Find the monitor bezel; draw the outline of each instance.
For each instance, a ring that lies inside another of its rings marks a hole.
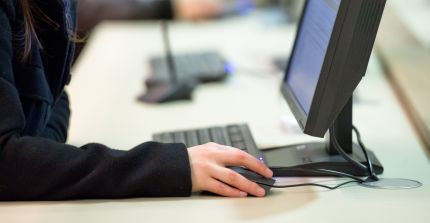
[[[338,12],[335,21],[322,67],[320,76],[317,83],[309,112],[307,115],[302,106],[286,82],[290,70],[291,60],[294,56],[296,49],[299,34],[307,7],[309,1],[307,0],[306,1],[303,8],[298,27],[297,26],[296,36],[293,47],[281,86],[281,91],[287,102],[298,123],[304,132],[311,135],[322,137],[322,135],[318,135],[312,134],[314,125],[309,125],[309,123],[315,123],[318,118],[318,114],[320,106],[321,99],[327,85],[327,81],[330,75],[331,69],[336,52],[337,45],[341,35],[345,18],[349,7],[350,0],[341,0]],[[313,122],[309,119],[315,119]]]

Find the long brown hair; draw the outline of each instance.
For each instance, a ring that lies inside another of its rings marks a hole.
[[[24,31],[23,35],[24,41],[24,49],[22,53],[22,59],[25,60],[29,57],[31,52],[31,48],[33,44],[37,44],[40,48],[42,46],[41,45],[36,33],[36,31],[34,19],[32,11],[32,7],[29,1],[30,0],[19,0],[20,3],[24,20]]]
[[[36,32],[37,27],[34,18],[34,14],[40,18],[54,29],[59,29],[60,25],[54,21],[45,14],[37,7],[33,5],[29,0],[19,0],[21,7],[22,12],[24,19],[24,31],[23,35],[24,43],[24,48],[21,54],[21,59],[24,61],[28,59],[31,55],[31,49],[33,45],[35,45],[42,49],[42,44],[40,42]],[[73,31],[71,27],[66,27],[69,40],[76,42],[84,42],[84,38],[78,37],[75,31]],[[69,26],[71,21],[66,21]],[[67,15],[66,18],[70,18]]]

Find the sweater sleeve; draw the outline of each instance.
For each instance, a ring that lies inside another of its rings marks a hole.
[[[41,137],[21,136],[26,122],[18,92],[13,82],[12,55],[12,34],[9,20],[11,15],[0,2],[0,200],[53,200],[76,199],[109,198],[147,197],[160,196],[189,196],[191,192],[191,176],[188,155],[186,148],[183,144],[164,144],[153,142],[143,143],[128,151],[117,150],[109,148],[101,144],[91,143],[81,147],[77,147]],[[61,138],[65,136],[57,136]]]
[[[43,131],[41,135],[42,137],[51,139],[58,142],[66,142],[67,138],[67,132],[69,124],[70,111],[69,104],[68,94],[64,91],[57,101],[54,106],[49,120],[44,131]]]

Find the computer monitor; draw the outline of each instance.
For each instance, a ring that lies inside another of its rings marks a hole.
[[[268,164],[278,176],[293,175],[315,175],[303,170],[310,169],[328,169],[358,175],[367,175],[366,172],[357,168],[342,158],[334,148],[333,137],[335,137],[344,151],[360,162],[365,163],[366,160],[358,146],[353,143],[352,136],[352,98],[354,90],[366,72],[367,67],[385,4],[386,0],[307,0],[303,10],[294,45],[286,71],[281,90],[287,102],[304,133],[312,136],[328,138],[326,143],[312,143],[289,146],[282,149],[268,150],[265,154],[268,160],[273,162]],[[373,153],[369,151],[369,157],[377,174],[382,173],[383,168]],[[329,127],[333,127],[334,131],[332,135],[327,134]],[[288,168],[284,167],[287,160]]]

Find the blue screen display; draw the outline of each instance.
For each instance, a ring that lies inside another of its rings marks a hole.
[[[322,67],[338,11],[341,0],[308,0],[296,39],[296,44],[290,60],[289,68],[287,72],[284,84],[287,84],[300,104],[304,112],[308,115],[314,94],[319,78]]]

